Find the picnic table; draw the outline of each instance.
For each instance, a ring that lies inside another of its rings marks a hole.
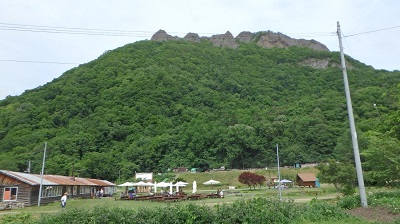
[[[221,196],[220,195],[216,193],[211,193],[213,194],[207,194],[207,198],[221,198]]]
[[[193,195],[188,195],[186,198],[189,200],[199,199],[206,198],[206,195],[202,194],[191,194]]]

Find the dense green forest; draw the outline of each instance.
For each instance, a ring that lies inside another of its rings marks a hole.
[[[74,175],[112,180],[129,178],[135,172],[164,172],[175,167],[196,167],[203,170],[223,166],[230,168],[242,168],[276,166],[276,144],[279,144],[281,163],[290,166],[295,163],[320,162],[332,159],[339,161],[352,161],[352,148],[339,52],[316,51],[303,47],[277,48],[264,49],[253,43],[241,43],[237,49],[214,47],[208,40],[197,43],[180,40],[169,41],[140,41],[106,52],[97,59],[72,69],[53,81],[17,96],[10,96],[0,102],[0,169],[20,171],[26,170],[28,160],[33,162],[33,172],[39,173],[43,156],[44,142],[47,142],[46,173],[68,175],[74,170]],[[398,178],[400,126],[399,99],[400,71],[377,70],[346,56],[351,91],[360,148],[371,182],[377,174],[373,172],[373,167],[393,165]],[[328,67],[321,69],[305,66],[303,62],[310,58],[329,60]],[[373,159],[382,156],[382,152],[391,160],[382,164]]]

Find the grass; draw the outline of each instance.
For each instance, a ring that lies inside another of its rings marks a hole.
[[[205,190],[210,190],[219,188],[226,189],[230,186],[235,186],[239,189],[249,188],[245,185],[241,184],[238,180],[238,176],[245,171],[241,170],[230,170],[228,171],[206,172],[188,173],[190,172],[180,173],[176,173],[176,178],[181,178],[189,183],[193,183],[194,180],[196,180],[198,187]],[[281,169],[281,178],[290,180],[295,181],[297,173],[314,173],[317,175],[319,171],[313,167],[308,168],[295,169],[291,168],[285,168]],[[260,169],[258,170],[248,170],[257,174],[264,175],[269,181],[273,177],[278,177],[278,169]],[[221,182],[221,184],[214,186],[205,186],[201,184],[211,179],[213,179]],[[191,189],[191,184],[188,189]]]
[[[195,200],[191,200],[175,202],[159,202],[141,201],[115,200],[114,198],[90,199],[69,199],[67,203],[67,209],[92,209],[96,207],[122,208],[126,208],[135,210],[143,208],[167,207],[172,205],[179,204],[185,205],[190,204],[212,206],[223,203],[232,203],[237,200],[242,199],[249,199],[259,197],[263,197],[278,198],[279,192],[277,189],[269,189],[265,187],[260,189],[250,190],[248,188],[236,190],[224,190],[226,193],[224,198],[218,198]],[[325,199],[323,198],[335,199],[338,193],[334,193],[330,190],[325,190],[333,187],[329,185],[323,185],[324,189],[310,188],[291,188],[282,190],[283,199],[293,200],[296,202],[306,202],[312,200],[313,198],[317,198]],[[39,207],[36,206],[13,210],[3,211],[0,214],[0,222],[2,216],[7,214],[11,215],[20,214],[29,214],[32,216],[37,217],[44,214],[62,212],[60,203],[57,202]],[[212,191],[216,191],[216,189],[209,189],[206,187],[199,190],[198,193],[209,193]],[[236,196],[228,192],[240,192],[240,196]],[[189,192],[187,188],[183,191]],[[316,192],[319,194],[314,194]]]
[[[69,199],[67,205],[67,209],[92,209],[96,207],[123,208],[127,208],[135,210],[142,208],[167,207],[176,204],[191,204],[211,206],[223,203],[231,203],[239,199],[248,199],[258,197],[273,197],[277,198],[279,193],[277,189],[269,189],[266,187],[258,188],[250,190],[247,186],[238,182],[238,176],[245,171],[239,170],[230,170],[232,171],[209,172],[187,173],[177,173],[176,178],[183,178],[186,182],[191,183],[195,180],[197,181],[198,190],[197,193],[206,193],[215,192],[219,189],[223,189],[226,193],[224,198],[209,199],[188,201],[172,202],[127,201],[115,200],[113,198],[91,199]],[[321,189],[313,188],[290,188],[282,191],[283,198],[301,202],[305,202],[315,198],[336,198],[337,194],[331,185],[323,185]],[[61,212],[60,204],[57,202],[51,204],[39,207],[34,206],[16,210],[4,211],[0,213],[0,222],[3,214],[29,214],[32,216],[37,217],[43,214]],[[289,179],[294,181],[297,173],[302,173],[311,172],[316,173],[319,171],[314,168],[305,168],[301,169],[282,169],[281,174],[282,178]],[[265,175],[268,179],[272,176],[277,176],[277,170],[271,169],[267,170],[262,169],[251,171],[255,173]],[[201,184],[211,179],[218,180],[222,184],[214,186],[206,186]],[[189,194],[192,192],[192,183],[187,187],[182,189]],[[240,196],[235,196],[228,194],[232,192],[239,192]],[[229,186],[236,186],[238,189],[231,190],[227,190]],[[119,190],[123,191],[124,187]]]

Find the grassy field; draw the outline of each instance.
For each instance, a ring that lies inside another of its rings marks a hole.
[[[231,170],[227,171],[205,172],[190,173],[188,172],[182,173],[177,173],[175,178],[183,178],[186,182],[191,183],[196,180],[199,189],[208,190],[219,188],[226,189],[230,186],[235,186],[239,189],[249,188],[247,186],[242,184],[238,182],[238,177],[241,173],[246,171],[240,170]],[[297,173],[315,173],[316,175],[320,172],[315,168],[311,167],[309,168],[293,169],[289,168],[285,168],[281,169],[281,178],[290,180],[295,182]],[[269,180],[273,177],[278,177],[278,169],[259,169],[257,170],[250,170],[248,171],[263,175]],[[221,182],[221,184],[216,186],[206,186],[201,184],[211,179],[213,179]],[[191,190],[191,184],[187,187]]]
[[[123,208],[127,208],[135,210],[137,209],[146,208],[164,207],[173,206],[177,204],[191,204],[211,206],[222,203],[231,203],[237,200],[254,198],[259,197],[265,197],[278,198],[280,192],[276,189],[269,189],[265,187],[260,189],[250,190],[248,188],[233,190],[225,190],[225,198],[211,198],[196,200],[190,200],[175,202],[157,202],[143,201],[121,200],[111,197],[107,197],[99,199],[69,199],[67,205],[67,209],[92,209],[96,207]],[[324,199],[334,200],[339,195],[333,190],[332,186],[327,185],[320,188],[291,188],[282,190],[282,196],[284,200],[293,200],[296,202],[307,202],[315,198],[323,200]],[[35,217],[49,213],[56,213],[61,211],[60,204],[57,202],[39,207],[35,206],[21,209],[9,210],[0,212],[0,220],[3,215],[30,214]],[[216,189],[209,189],[206,187],[199,190],[198,193],[203,193],[207,194],[216,191]],[[190,195],[191,189],[183,189]]]
[[[197,193],[203,193],[207,194],[221,189],[225,191],[225,198],[219,199],[207,199],[190,201],[170,202],[129,201],[116,200],[113,198],[91,199],[72,199],[68,200],[68,209],[72,208],[83,209],[89,209],[100,206],[116,207],[138,209],[144,207],[169,206],[176,203],[183,204],[191,203],[211,206],[220,203],[230,203],[239,199],[245,199],[257,197],[278,197],[278,189],[269,189],[265,186],[251,190],[245,185],[238,182],[238,177],[244,170],[231,170],[229,171],[206,172],[188,173],[190,172],[176,174],[176,178],[181,178],[190,184],[182,190],[191,195],[193,180],[197,181],[198,190]],[[333,187],[329,185],[324,185],[320,188],[290,188],[282,191],[283,199],[290,199],[301,202],[310,200],[313,198],[336,198],[337,194]],[[57,212],[61,210],[58,202],[39,207],[35,206],[16,210],[0,211],[0,219],[3,214],[29,213],[36,215],[46,213]],[[303,168],[301,169],[281,169],[281,174],[282,178],[294,181],[297,173],[318,173],[318,170],[314,168]],[[251,172],[264,175],[268,179],[277,175],[277,169],[271,169],[269,170],[261,169],[259,170],[251,170]],[[211,179],[218,180],[222,184],[213,186],[208,186],[201,184]],[[229,191],[228,186],[236,186],[237,188]],[[119,188],[119,191],[123,191],[125,188]]]
[[[203,206],[213,206],[219,204],[231,204],[236,201],[243,199],[268,198],[279,198],[279,192],[277,189],[264,186],[251,189],[237,181],[237,177],[244,171],[231,171],[210,172],[202,173],[181,173],[176,175],[176,178],[181,178],[190,184],[182,190],[190,195],[192,191],[192,183],[195,179],[198,184],[198,193],[208,194],[222,188],[225,193],[225,198],[211,198],[196,200],[190,200],[174,202],[160,202],[119,200],[118,196],[98,199],[68,199],[67,208],[63,211],[58,202],[38,207],[37,206],[5,211],[0,211],[0,222],[10,220],[17,219],[22,220],[25,215],[29,220],[29,217],[37,217],[49,214],[64,214],[60,212],[80,210],[93,210],[97,208],[113,209],[117,208],[133,210],[143,210],[155,208],[159,211],[163,211],[170,206],[171,210],[176,205],[187,205],[191,204]],[[325,201],[332,205],[337,203],[339,196],[332,184],[322,184],[320,188],[304,188],[294,187],[282,190],[282,199],[285,201],[293,201],[296,203],[306,203],[312,200]],[[306,169],[282,169],[282,178],[288,179],[294,181],[297,173],[301,173],[312,172],[317,173],[317,169],[310,168]],[[385,197],[381,199],[373,199],[380,205],[384,205],[396,213],[399,209],[399,201]],[[253,172],[264,175],[268,178],[272,176],[277,176],[277,170],[267,170],[253,170]],[[221,181],[221,184],[216,186],[205,186],[202,183],[210,179]],[[392,190],[386,189],[367,188],[367,193],[370,195],[375,192],[381,191],[388,192]],[[356,198],[347,204],[359,204],[359,199]],[[228,189],[228,186],[236,186],[238,189]],[[119,192],[125,189],[120,187]]]

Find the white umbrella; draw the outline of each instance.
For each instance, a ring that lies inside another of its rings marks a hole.
[[[274,180],[275,183],[279,182],[282,183],[291,183],[292,181],[285,179],[284,179],[280,181],[278,180]]]
[[[179,187],[185,187],[189,184],[188,183],[180,181],[179,181],[172,186],[175,186],[176,188],[176,192],[179,192]]]
[[[135,182],[133,186],[143,186],[143,184],[146,184],[144,183],[146,182],[140,181],[136,183]]]
[[[182,186],[185,186],[189,184],[186,182],[179,181],[175,184],[178,184]]]
[[[154,186],[154,184],[150,182],[145,182],[143,186]]]
[[[163,182],[160,182],[156,184],[158,188],[159,187],[169,187],[170,185],[170,183],[168,183],[161,181]]]
[[[203,183],[205,185],[215,185],[220,184],[220,181],[212,180],[212,179]]]
[[[125,187],[134,186],[134,183],[130,182],[126,182],[117,186]]]
[[[280,181],[282,182],[280,183],[291,183],[292,181],[286,179],[284,179]]]
[[[192,192],[193,194],[197,192],[197,182],[195,181],[193,181],[193,188]]]
[[[157,187],[170,187],[170,194],[172,194],[172,182],[167,183],[165,182],[159,182],[161,183],[157,183]]]

